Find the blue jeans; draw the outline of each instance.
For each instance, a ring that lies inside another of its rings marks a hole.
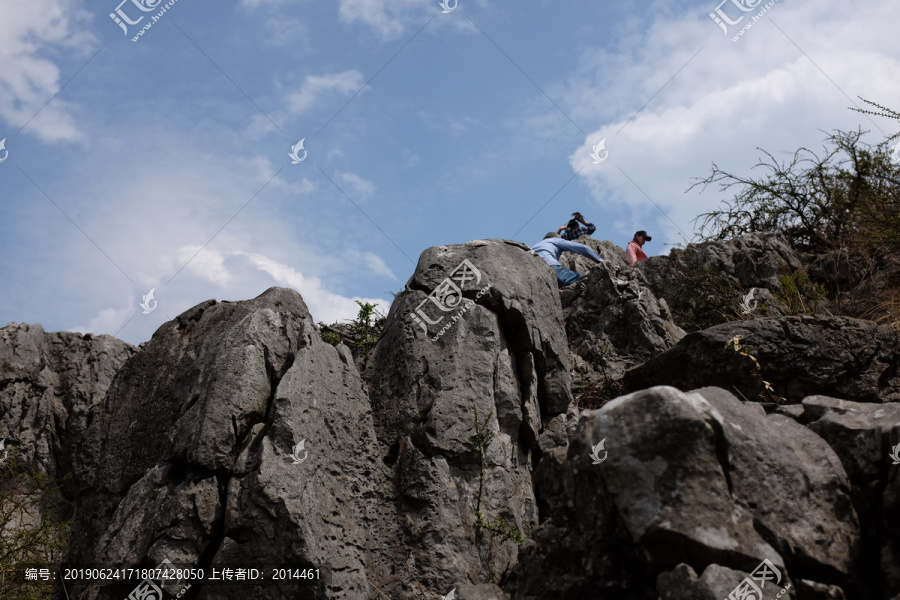
[[[559,265],[551,265],[556,272],[559,287],[564,287],[579,280],[584,275],[567,269]]]

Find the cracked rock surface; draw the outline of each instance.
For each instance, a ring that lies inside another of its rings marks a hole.
[[[567,450],[539,464],[535,479],[542,515],[549,517],[523,555],[515,599],[587,597],[607,591],[615,597],[656,598],[657,576],[684,563],[702,570],[711,563],[749,573],[765,556],[788,575],[854,589],[860,532],[858,520],[850,501],[848,477],[833,450],[820,437],[788,417],[766,414],[761,405],[743,402],[720,388],[707,388],[685,393],[670,387],[656,387],[617,398],[597,411],[584,411]],[[609,457],[594,465],[589,452],[603,439]]]
[[[498,239],[426,249],[405,288],[396,296],[380,340],[359,372],[348,347],[325,344],[298,292],[275,287],[247,302],[202,302],[163,326],[137,349],[111,337],[45,332],[38,326],[12,324],[0,330],[0,435],[32,468],[56,477],[72,474],[62,491],[75,509],[66,558],[69,562],[154,567],[168,560],[180,567],[218,569],[246,564],[321,568],[323,579],[302,586],[283,580],[267,586],[193,586],[183,599],[439,599],[454,589],[457,600],[723,600],[767,558],[779,570],[782,599],[894,600],[900,592],[900,469],[888,456],[900,439],[897,331],[861,320],[827,317],[753,318],[681,337],[647,268],[623,269],[621,250],[606,241],[594,245],[609,262],[593,269],[585,287],[558,292],[554,271],[522,244]],[[632,393],[610,400],[595,411],[575,406],[569,380],[607,344],[618,353],[607,368],[624,372]],[[752,237],[730,246],[714,245],[706,261],[747,275],[742,285],[771,284],[782,242]],[[756,349],[763,375],[789,403],[757,403],[752,374],[726,343],[736,333]],[[132,582],[66,588],[71,599],[122,600],[136,587]],[[181,588],[175,581],[164,587],[173,597]]]
[[[742,335],[741,345],[754,348],[760,365],[762,379],[772,384],[775,394],[785,397],[789,403],[799,403],[807,396],[824,395],[862,402],[900,402],[900,330],[873,322],[845,317],[794,317],[764,318],[722,324],[689,334],[672,348],[626,373],[624,380],[626,391],[633,391],[656,385],[669,385],[685,390],[706,386],[719,386],[734,392],[735,388],[749,400],[757,400],[760,387],[752,375],[752,364],[732,350],[724,350],[728,340],[737,335]]]
[[[397,519],[389,499],[387,470],[373,451],[375,440],[370,411],[360,377],[346,348],[337,349],[322,342],[301,297],[293,290],[273,288],[253,300],[237,303],[204,302],[161,327],[143,350],[119,371],[103,403],[95,412],[77,460],[76,475],[80,491],[70,553],[72,562],[157,565],[166,559],[179,566],[209,569],[245,563],[323,567],[329,577],[297,595],[295,584],[272,586],[264,598],[360,598],[368,593],[367,573],[379,568],[378,552],[389,558],[392,550],[383,548]],[[196,588],[197,598],[246,598],[245,587]],[[95,586],[79,591],[81,598],[122,598],[120,586]],[[291,452],[303,440],[303,452]]]
[[[571,402],[566,359],[568,354],[554,272],[524,245],[500,240],[482,240],[460,245],[431,248],[422,254],[416,272],[394,301],[382,337],[372,357],[367,374],[378,438],[390,448],[388,463],[397,465],[397,489],[405,517],[402,523],[410,568],[418,568],[429,581],[444,571],[482,581],[507,577],[516,565],[517,547],[510,537],[492,536],[486,527],[476,527],[476,510],[480,510],[487,525],[499,528],[504,521],[522,533],[537,524],[538,514],[530,477],[542,447],[564,445],[566,414]],[[476,415],[490,440],[484,447],[484,480],[471,438],[475,433]],[[436,290],[445,291],[448,278],[461,289],[464,300],[452,295],[441,300],[441,306],[427,298]],[[421,322],[438,321],[426,329],[409,314],[421,307],[425,314]],[[470,264],[461,276],[459,268],[464,260]],[[562,440],[554,427],[562,426]]]

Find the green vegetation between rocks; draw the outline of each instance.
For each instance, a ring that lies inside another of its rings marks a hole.
[[[24,600],[50,600],[53,590],[52,581],[28,581],[24,579],[25,567],[48,568],[52,576],[54,565],[59,564],[61,552],[65,545],[69,523],[58,518],[62,512],[63,503],[59,491],[58,483],[46,474],[36,473],[15,455],[9,455],[0,465],[0,598]]]
[[[476,499],[476,507],[475,511],[476,519],[475,525],[488,531],[494,536],[519,544],[524,541],[524,536],[514,523],[507,522],[502,516],[494,523],[485,519],[480,509],[483,495],[484,479],[487,463],[485,456],[486,447],[492,437],[491,433],[487,431],[488,424],[493,413],[489,413],[483,422],[479,423],[477,408],[475,408],[475,413],[474,435],[469,438],[475,450],[480,465],[478,493]]]

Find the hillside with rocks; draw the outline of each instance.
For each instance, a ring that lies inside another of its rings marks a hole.
[[[46,333],[39,325],[11,324],[0,330],[0,431],[10,455],[57,482],[64,508],[50,512],[39,500],[18,509],[22,515],[70,522],[61,558],[68,564],[220,570],[257,565],[268,571],[266,581],[224,583],[186,578],[155,582],[165,598],[232,599],[549,600],[900,599],[900,460],[890,456],[900,442],[900,329],[888,323],[846,316],[837,309],[872,294],[873,279],[856,277],[851,264],[827,270],[823,258],[798,253],[778,234],[751,234],[725,242],[705,242],[628,267],[621,247],[583,237],[606,261],[598,264],[568,254],[563,265],[586,274],[585,283],[558,291],[554,271],[521,242],[484,240],[427,249],[385,319],[379,341],[363,358],[342,343],[327,343],[297,291],[277,287],[242,302],[204,301],[165,324],[138,349],[110,336]],[[107,600],[127,598],[141,580],[57,583],[54,598]],[[316,569],[317,578],[271,578],[277,568]],[[816,283],[840,291],[820,297]]]

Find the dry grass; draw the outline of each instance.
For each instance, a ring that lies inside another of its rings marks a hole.
[[[607,377],[594,384],[586,388],[580,393],[575,396],[575,403],[578,408],[591,410],[600,408],[613,399],[622,395],[623,383],[621,379],[614,379]]]
[[[893,289],[889,291],[885,291],[885,297],[878,301],[868,310],[860,317],[879,323],[887,325],[900,329],[900,290]]]

